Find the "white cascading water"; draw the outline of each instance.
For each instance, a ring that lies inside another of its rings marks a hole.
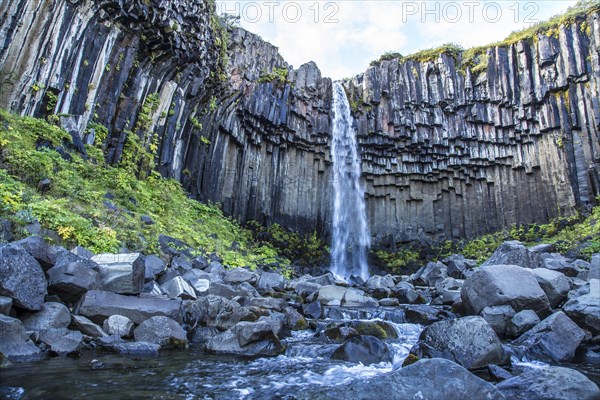
[[[346,279],[353,275],[365,280],[369,277],[367,255],[370,245],[370,235],[367,223],[364,189],[360,182],[361,169],[355,133],[352,127],[352,119],[349,103],[341,83],[335,82],[333,86],[333,96],[332,145],[331,149],[333,165],[333,181],[334,195],[331,272],[339,278]]]

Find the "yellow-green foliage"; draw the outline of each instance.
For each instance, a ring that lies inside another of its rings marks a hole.
[[[74,152],[70,153],[72,160],[68,162],[52,149],[44,148],[36,149],[36,143],[46,141],[55,146],[68,145],[71,137],[66,132],[39,119],[17,116],[0,109],[0,217],[12,219],[17,224],[29,223],[37,219],[44,228],[55,230],[62,238],[65,245],[81,245],[95,252],[115,252],[122,246],[135,250],[158,254],[158,235],[163,234],[179,238],[195,248],[219,254],[226,265],[255,267],[260,264],[269,264],[276,260],[277,252],[267,243],[254,243],[250,232],[222,214],[219,208],[189,199],[177,181],[163,178],[153,171],[147,179],[139,180],[130,169],[106,165],[102,158],[91,161],[85,160]],[[50,189],[42,193],[37,189],[38,181],[48,177],[52,182]],[[107,192],[114,196],[110,201],[118,208],[112,212],[103,204]],[[141,215],[149,215],[156,224],[146,225],[141,222]],[[100,137],[108,135],[105,127],[93,125]],[[93,147],[88,145],[88,152],[92,153]],[[238,246],[231,247],[234,241]]]
[[[274,68],[272,72],[270,73],[263,72],[257,81],[260,83],[266,83],[273,82],[277,84],[284,84],[288,82],[288,69],[284,67],[279,68]]]
[[[392,273],[399,274],[406,272],[407,267],[410,267],[411,264],[417,262],[420,258],[419,253],[410,249],[404,248],[394,253],[381,250],[376,251],[375,254],[387,267]]]
[[[419,62],[424,62],[433,61],[437,59],[440,55],[445,54],[455,59],[456,61],[464,49],[459,44],[453,43],[448,43],[441,46],[434,48],[423,50],[413,54],[404,57],[403,61],[413,60]]]

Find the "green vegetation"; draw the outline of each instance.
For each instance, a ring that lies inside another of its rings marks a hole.
[[[267,242],[254,240],[251,233],[223,215],[217,206],[200,203],[188,197],[177,181],[160,177],[156,172],[151,172],[146,179],[139,179],[128,167],[107,165],[101,156],[102,142],[108,135],[108,130],[100,124],[90,124],[88,128],[96,131],[96,141],[93,146],[87,146],[89,161],[74,151],[60,154],[55,148],[69,148],[70,134],[39,119],[17,116],[0,109],[0,218],[8,218],[16,225],[17,235],[25,235],[23,226],[38,220],[44,229],[57,232],[49,236],[67,246],[81,245],[95,252],[115,252],[121,248],[158,254],[158,234],[164,234],[181,239],[200,252],[215,252],[224,259],[226,265],[255,267],[276,262],[280,265],[290,264],[286,259],[279,257],[275,249]],[[50,186],[42,190],[38,185],[42,179],[50,179]],[[141,221],[142,215],[148,215],[155,224],[146,224]]]
[[[212,75],[217,77],[218,81],[223,82],[227,81],[227,69],[229,61],[228,51],[229,37],[229,29],[231,20],[219,17],[216,13],[215,0],[209,0],[210,20],[210,26],[215,38],[215,45],[219,52],[219,56],[216,73]]]
[[[382,262],[392,274],[403,274],[408,272],[416,266],[418,261],[421,259],[419,252],[418,252],[411,248],[403,248],[396,252],[390,252],[383,250],[379,250],[375,251],[375,254],[381,263]]]
[[[271,73],[263,72],[257,81],[260,83],[269,83],[273,82],[277,84],[283,84],[288,83],[288,69],[284,67],[279,68],[274,68]]]

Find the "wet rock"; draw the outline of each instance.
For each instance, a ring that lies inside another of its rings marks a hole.
[[[72,315],[72,319],[69,328],[80,331],[83,334],[92,337],[104,337],[108,335],[101,327],[85,317],[82,316]]]
[[[96,323],[101,323],[107,318],[116,314],[125,316],[132,320],[134,323],[138,324],[151,317],[160,315],[169,317],[178,320],[181,306],[181,300],[176,299],[170,300],[155,298],[140,298],[129,296],[125,296],[109,292],[92,290],[86,293],[81,300],[76,309],[75,314],[86,316]]]
[[[342,307],[378,307],[379,303],[374,299],[368,296],[366,296],[362,290],[351,288],[347,288],[341,303]]]
[[[107,254],[95,255],[91,260],[98,264],[99,280],[98,289],[112,292],[120,294],[138,294],[142,292],[144,284],[144,277],[145,273],[144,258],[141,254],[137,253],[121,254]]]
[[[12,299],[9,297],[0,296],[0,314],[7,315],[9,315],[12,308]]]
[[[197,298],[195,289],[179,275],[161,285],[161,290],[171,298],[180,298],[186,300],[194,300]]]
[[[411,349],[411,353],[419,358],[445,358],[453,361],[468,369],[484,368],[489,364],[504,364],[508,361],[499,338],[483,318],[479,317],[465,317],[454,320],[449,320],[437,322],[428,327],[421,333],[418,343]]]
[[[242,306],[238,303],[219,296],[209,295],[186,305],[184,312],[184,322],[190,326],[204,326],[215,327],[221,330],[225,330],[230,328],[241,321],[251,321],[256,320],[256,316],[247,308]]]
[[[511,306],[506,305],[504,306],[493,306],[484,308],[481,313],[481,317],[489,324],[499,337],[504,337],[506,334],[508,324],[515,314],[515,312]]]
[[[490,375],[495,381],[499,382],[514,377],[510,373],[501,367],[493,364],[489,364],[487,368]]]
[[[404,311],[405,317],[406,322],[411,323],[424,325],[428,325],[446,318],[452,316],[442,308],[438,306],[426,305],[411,305],[406,307]]]
[[[128,318],[124,316],[120,315],[112,315],[104,321],[103,326],[104,331],[108,334],[120,338],[128,338],[132,336],[134,330],[135,324]]]
[[[572,298],[565,303],[562,310],[574,321],[581,327],[590,331],[594,335],[600,335],[600,280],[596,279],[591,279],[586,286],[582,288],[585,294]]]
[[[495,386],[507,399],[522,400],[552,399],[559,400],[570,400],[574,399],[587,400],[598,399],[600,396],[600,391],[596,385],[582,374],[572,369],[554,366],[546,366],[533,369],[499,383]]]
[[[505,400],[504,396],[490,383],[483,380],[457,364],[445,359],[425,359],[387,374],[381,374],[369,379],[357,379],[347,384],[330,388],[326,391],[322,390],[300,394],[300,399],[306,399],[317,400],[350,398],[354,400],[389,399],[426,399],[463,400],[467,399],[478,400]]]
[[[71,315],[67,307],[60,303],[52,302],[43,303],[41,310],[29,313],[21,317],[21,319],[26,330],[31,331],[38,331],[50,328],[67,328],[71,321]]]
[[[28,336],[20,320],[3,315],[0,315],[0,353],[4,354],[11,362],[35,361],[43,358],[43,354],[39,348],[35,346]]]
[[[343,326],[336,326],[324,330],[322,333],[323,336],[330,340],[335,341],[345,341],[351,338],[359,336],[361,334],[357,330],[351,327]]]
[[[332,359],[347,361],[355,363],[361,363],[366,365],[383,362],[391,362],[391,355],[386,345],[379,339],[373,336],[357,336],[352,337],[336,350],[332,355]]]
[[[413,285],[407,282],[400,282],[394,287],[392,291],[392,295],[402,304],[421,304],[425,302],[424,298],[415,289]]]
[[[481,267],[499,265],[515,265],[524,268],[528,268],[530,269],[540,267],[540,257],[538,253],[531,251],[520,242],[516,241],[507,241],[498,247],[491,257],[482,264]]]
[[[514,343],[518,347],[520,352],[533,359],[549,362],[567,362],[574,358],[575,352],[585,337],[585,333],[570,319],[561,311],[553,314],[519,337]]]
[[[111,336],[96,339],[96,342],[99,348],[104,351],[123,355],[146,356],[153,356],[158,355],[160,349],[160,345],[155,343],[137,342],[125,342]]]
[[[283,352],[284,348],[277,337],[272,333],[271,325],[265,322],[240,322],[230,329],[220,334],[209,339],[206,344],[207,351],[217,354],[232,354],[251,357],[260,356],[275,356]]]
[[[547,316],[550,311],[548,298],[529,270],[513,265],[489,265],[478,269],[466,279],[461,290],[461,297],[464,305],[471,314],[479,314],[486,306],[509,305],[517,312],[525,309],[532,309],[541,317]]]
[[[586,277],[587,281],[592,281],[590,280],[595,279],[600,280],[600,253],[599,253],[592,255],[592,260]]]
[[[83,344],[83,336],[80,331],[75,331],[64,328],[50,328],[40,331],[39,336],[39,341],[45,343],[49,348],[50,355],[57,356],[68,356],[78,355],[81,353]]]
[[[318,302],[314,302],[302,305],[302,312],[304,316],[310,318],[314,319],[318,319],[321,318],[323,310],[322,309],[321,303],[317,301]]]
[[[86,258],[80,257],[74,254],[65,253],[58,258],[55,265],[47,271],[48,277],[49,293],[57,295],[66,302],[73,303],[79,300],[83,294],[89,290],[97,288],[98,282],[98,273],[93,269],[98,267],[95,263]]]
[[[532,328],[540,322],[538,315],[532,310],[522,310],[514,315],[511,319],[507,324],[506,335],[510,337],[517,337]]]
[[[47,293],[47,283],[44,272],[37,260],[33,257],[23,248],[13,244],[0,246],[0,295],[12,297],[14,306],[30,310],[41,310],[45,297]]]
[[[191,332],[190,342],[197,344],[205,344],[211,338],[216,336],[221,332],[217,328],[213,327],[197,327]]]
[[[162,316],[156,316],[150,318],[143,322],[135,329],[134,334],[135,340],[138,342],[143,342],[159,344],[163,348],[183,348],[187,347],[187,337],[186,333],[178,322],[170,318]]]

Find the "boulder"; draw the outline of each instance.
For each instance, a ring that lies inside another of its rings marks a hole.
[[[438,283],[444,280],[447,276],[447,266],[440,262],[429,262],[428,264],[420,269],[411,277],[413,282],[415,285],[424,286],[434,287]]]
[[[548,317],[517,339],[514,343],[518,347],[518,351],[523,355],[529,358],[549,362],[568,362],[574,358],[575,352],[586,335],[574,322],[561,311],[559,311]]]
[[[135,329],[134,334],[135,340],[139,342],[145,342],[158,344],[162,347],[167,348],[183,348],[187,347],[187,334],[178,322],[170,318],[162,316],[155,316],[144,321]]]
[[[591,400],[600,398],[600,391],[597,385],[591,381],[584,375],[577,371],[567,368],[555,366],[546,366],[532,369],[497,384],[496,387],[507,399],[522,400],[541,400],[545,399],[562,400]]]
[[[560,254],[556,253],[547,253],[539,255],[541,259],[540,263],[540,267],[562,273],[563,274],[569,277],[576,277],[583,270],[578,265],[573,263],[568,259]]]
[[[494,330],[498,336],[503,337],[506,335],[508,324],[511,319],[515,314],[515,312],[510,305],[505,305],[503,306],[493,306],[487,307],[481,312],[481,316],[490,326]]]
[[[250,357],[263,356],[275,356],[283,352],[285,348],[281,344],[278,338],[274,335],[270,324],[263,321],[259,322],[240,322],[228,330],[208,339],[206,346],[206,351],[217,354],[231,354]]]
[[[483,263],[481,267],[496,265],[515,265],[524,268],[528,268],[530,269],[539,267],[540,263],[540,257],[539,253],[535,251],[531,251],[518,241],[507,241],[500,245],[495,251],[490,258]]]
[[[9,297],[0,296],[0,314],[7,315],[9,315],[12,308],[12,304],[13,302],[11,298]]]
[[[243,268],[235,268],[225,272],[223,279],[225,283],[232,284],[240,284],[244,282],[247,282],[251,284],[255,283],[257,280],[257,274],[253,272],[247,270]]]
[[[342,307],[368,307],[372,308],[380,306],[379,305],[378,301],[368,296],[366,296],[362,290],[351,288],[347,288],[341,303]]]
[[[514,315],[508,323],[506,331],[506,335],[510,337],[517,337],[532,328],[540,322],[540,320],[536,313],[532,310],[522,310]]]
[[[20,320],[3,315],[0,315],[0,353],[4,354],[11,362],[34,361],[41,359],[44,356],[41,350],[33,344],[26,332]]]
[[[556,308],[566,297],[570,289],[569,279],[562,273],[544,268],[538,268],[536,269],[532,269],[531,272],[546,295],[548,297],[549,303],[552,308]]]
[[[424,299],[420,293],[416,291],[413,285],[407,282],[399,282],[392,290],[391,295],[398,299],[401,304],[421,304],[425,302]]]
[[[165,262],[157,256],[153,255],[147,255],[144,260],[144,276],[145,282],[149,282],[155,280],[157,276],[165,270]]]
[[[39,341],[45,343],[49,348],[50,355],[55,356],[68,356],[79,355],[81,352],[83,344],[83,335],[78,331],[70,330],[66,328],[50,328],[40,331],[39,336]]]
[[[180,298],[186,300],[194,300],[197,298],[195,289],[179,275],[161,285],[161,290],[171,298]]]
[[[353,336],[336,350],[331,357],[334,359],[357,363],[361,363],[366,365],[383,362],[391,362],[392,358],[391,354],[385,343],[376,337],[366,335],[362,336]]]
[[[189,280],[190,285],[192,286],[196,294],[196,297],[201,296],[207,296],[210,290],[210,282],[208,279],[194,278],[193,278]]]
[[[47,282],[44,273],[38,261],[34,258],[23,248],[13,244],[0,246],[0,295],[12,297],[14,306],[29,310],[41,310],[45,297],[47,293]]]
[[[50,328],[67,328],[71,321],[71,315],[67,307],[60,303],[52,302],[44,303],[41,310],[25,314],[21,318],[24,328],[29,331],[38,331]]]
[[[526,309],[532,309],[541,317],[547,316],[550,312],[549,302],[545,293],[539,285],[530,270],[513,265],[489,265],[478,269],[466,279],[461,290],[461,298],[464,306],[468,312],[477,315],[487,306],[510,305],[516,312]]]
[[[104,331],[108,334],[120,338],[128,338],[132,336],[135,325],[130,319],[124,316],[120,315],[112,315],[104,321],[103,326]]]
[[[371,290],[385,288],[389,289],[394,288],[395,284],[394,280],[391,275],[382,276],[376,275],[372,275],[367,281],[365,285],[366,288]]]
[[[146,356],[153,356],[157,355],[161,347],[160,344],[143,342],[125,342],[118,338],[114,338],[113,336],[106,336],[108,337],[97,338],[96,343],[100,349],[106,352],[115,353],[123,355]]]
[[[320,319],[322,315],[323,310],[320,302],[316,301],[311,303],[305,304],[302,305],[302,312],[304,316],[309,318],[316,319]]]
[[[48,275],[49,293],[58,295],[63,301],[71,303],[77,302],[86,291],[96,288],[98,281],[98,274],[94,269],[98,265],[88,259],[69,253],[65,253],[59,256],[55,265],[47,271]]]
[[[346,292],[346,288],[344,287],[333,285],[327,285],[319,288],[317,294],[317,300],[323,304],[321,305],[332,306],[342,306],[342,301]]]
[[[341,399],[364,400],[380,399],[399,400],[409,399],[448,400],[506,400],[504,396],[490,383],[483,380],[457,364],[445,359],[424,359],[405,367],[386,374],[381,374],[369,379],[357,379],[345,384],[327,388],[327,390],[317,389],[313,391],[307,390],[297,396],[302,400],[336,400]]]
[[[69,251],[72,253],[80,257],[87,259],[91,259],[94,255],[94,253],[87,249],[83,247],[80,246],[76,246]]]
[[[139,253],[117,254],[106,254],[95,255],[91,260],[98,264],[99,280],[98,289],[121,294],[138,294],[142,292],[144,284],[145,268],[143,255]]]
[[[422,332],[416,345],[411,349],[411,353],[419,358],[445,358],[453,361],[468,369],[484,368],[489,364],[503,364],[508,361],[499,338],[494,331],[482,317],[465,317],[457,319],[437,322],[428,327]]]
[[[262,272],[255,286],[259,291],[264,292],[283,291],[285,288],[285,278],[281,275],[276,273],[268,272]]]
[[[75,313],[89,318],[96,323],[101,323],[110,316],[116,314],[125,316],[132,320],[134,323],[138,324],[151,317],[159,315],[166,316],[177,320],[180,314],[181,300],[177,299],[170,300],[157,298],[140,298],[129,296],[125,296],[109,292],[93,290],[85,294],[78,305]]]
[[[590,331],[595,336],[600,334],[600,280],[596,279],[591,279],[583,289],[583,293],[588,292],[577,297],[573,297],[564,304],[563,311],[581,327]]]
[[[242,306],[238,303],[219,296],[209,295],[186,305],[184,316],[184,322],[190,326],[204,326],[215,327],[221,330],[225,330],[231,328],[241,321],[251,321],[256,320],[256,315],[251,312],[248,308]]]
[[[11,246],[18,246],[25,250],[30,255],[36,259],[44,268],[48,268],[54,264],[59,253],[68,251],[66,249],[56,246],[50,246],[39,236],[34,235],[12,243]]]
[[[447,272],[448,276],[457,279],[465,279],[465,272],[477,266],[477,262],[473,260],[467,259],[462,255],[458,254],[455,254],[442,260],[442,263],[447,266]]]
[[[322,287],[319,284],[311,282],[301,281],[296,286],[295,291],[301,296],[306,297],[311,294],[316,292]]]
[[[108,335],[101,327],[85,317],[81,316],[73,315],[69,328],[80,331],[83,334],[92,337],[104,337]]]

